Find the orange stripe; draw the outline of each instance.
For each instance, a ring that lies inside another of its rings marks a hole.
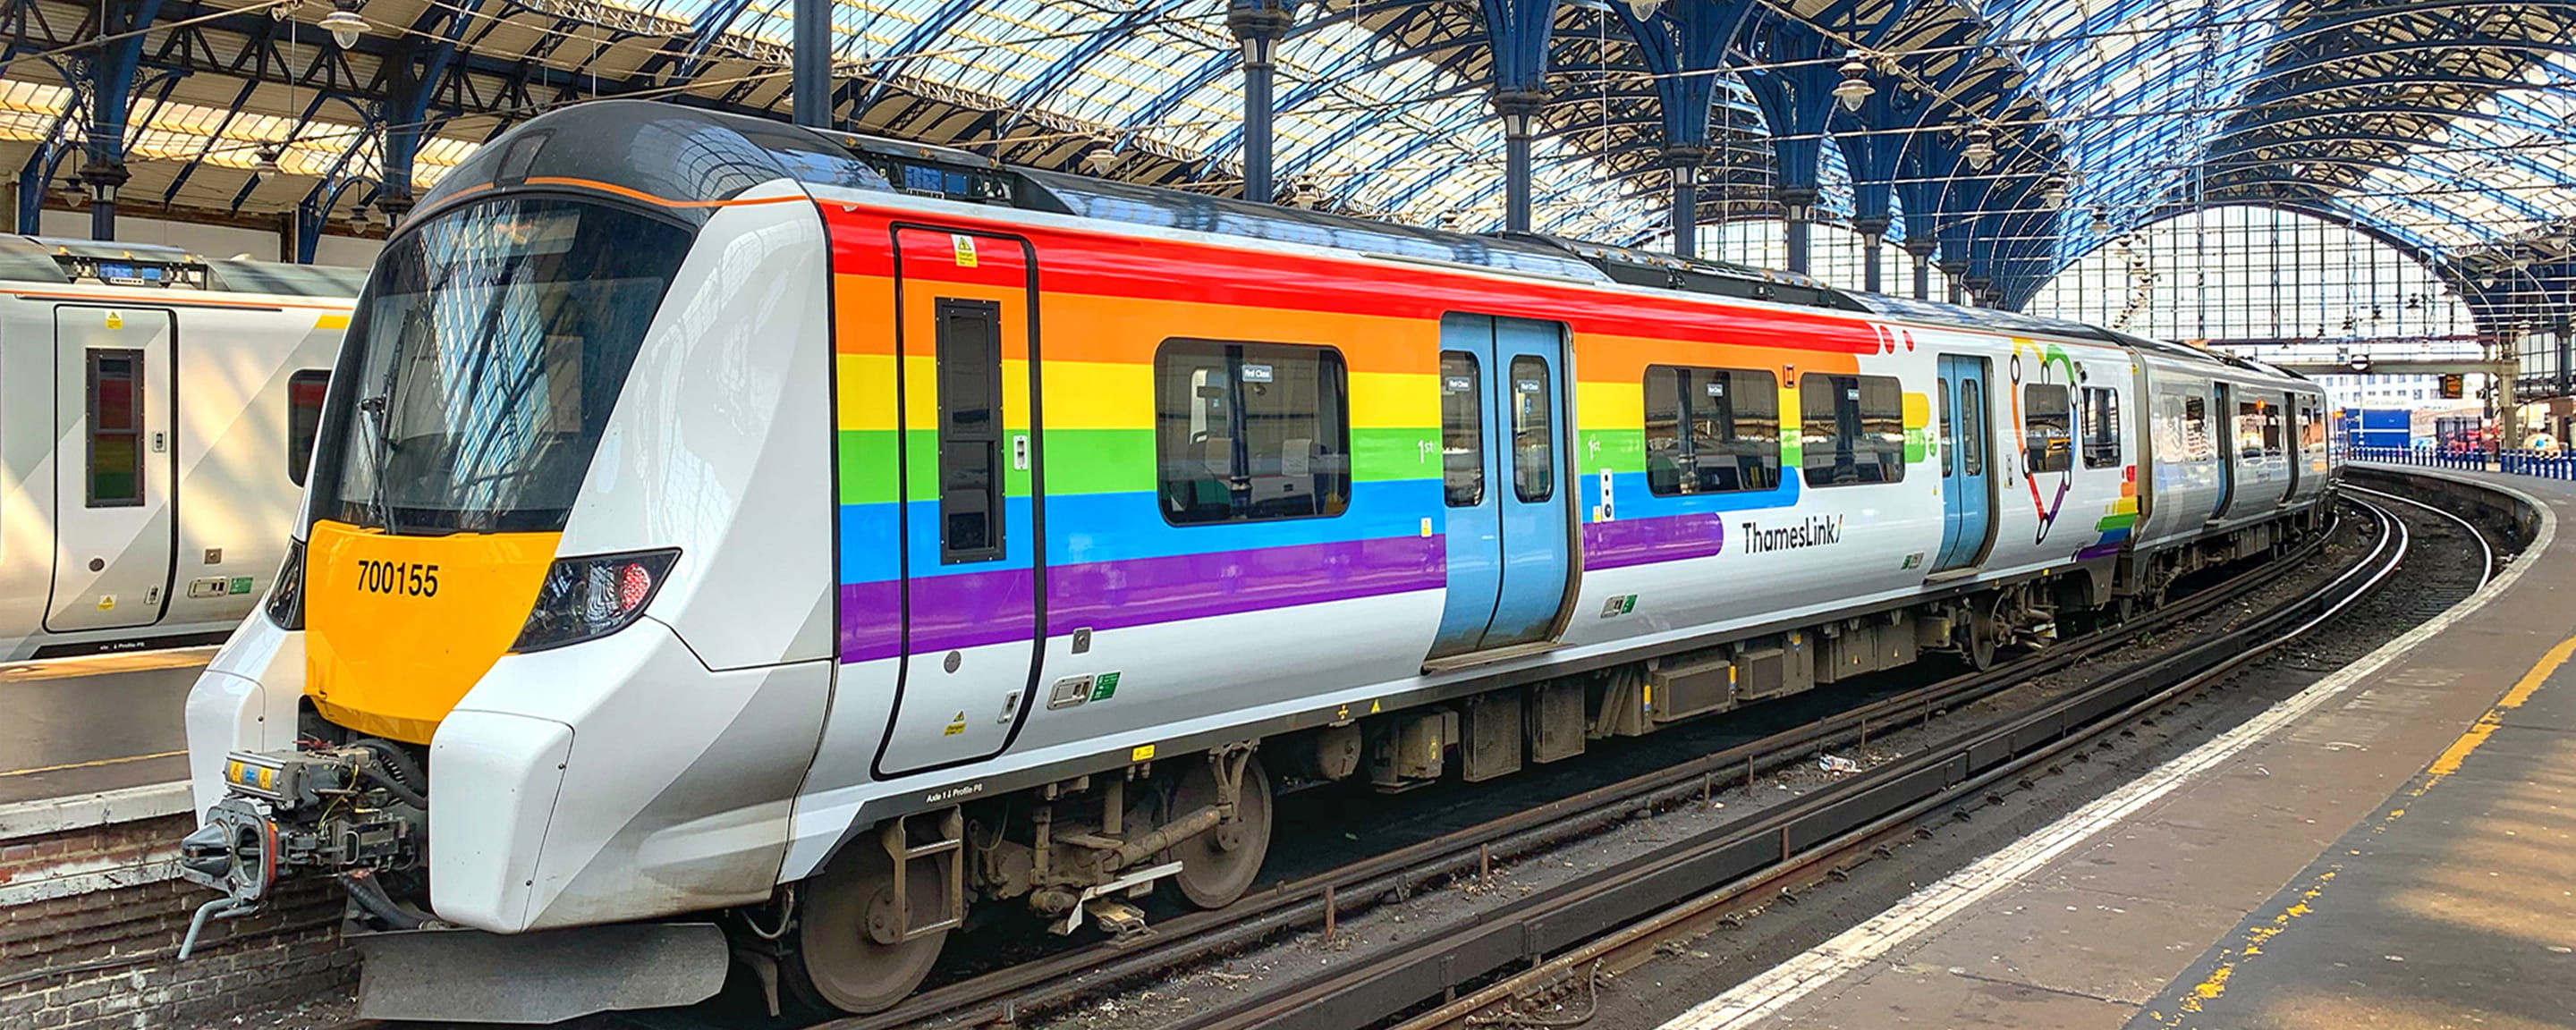
[[[524,179],[524,184],[564,186],[590,189],[671,208],[714,208],[785,203],[811,202],[811,198],[801,194],[775,197],[685,201],[666,198],[630,188],[609,183],[579,178],[542,176]]]

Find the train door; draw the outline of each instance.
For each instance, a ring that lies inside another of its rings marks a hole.
[[[1007,747],[1027,709],[1043,636],[1044,559],[1035,498],[1044,488],[1031,427],[1036,426],[1034,254],[1025,241],[1011,237],[907,227],[896,230],[898,404],[902,407],[900,464],[904,645],[894,715],[876,764],[879,775],[894,775],[992,757]]]
[[[2236,437],[2238,426],[2228,383],[2212,383],[2214,405],[2209,423],[2216,445],[2219,487],[2217,501],[2211,514],[2213,518],[2223,517],[2231,506],[2236,475],[2235,465],[2238,448]]]
[[[172,456],[174,320],[168,311],[63,305],[56,308],[55,552],[46,630],[57,632],[143,627],[160,620],[172,571],[175,494]]]
[[[1987,362],[1985,358],[1942,355],[1939,359],[1940,446],[1944,505],[1944,537],[1934,572],[1975,565],[1987,548],[1991,520],[1992,488],[1987,456],[1991,437],[1987,396]]]
[[[1551,634],[1570,590],[1572,511],[1564,450],[1565,345],[1561,328],[1553,323],[1475,315],[1449,315],[1442,322],[1441,378],[1448,589],[1441,624],[1430,657],[1436,658],[1541,641]]]

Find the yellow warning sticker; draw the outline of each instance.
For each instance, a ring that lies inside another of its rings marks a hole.
[[[1148,761],[1154,758],[1156,753],[1156,744],[1139,745],[1131,750],[1131,762],[1141,762]]]
[[[959,711],[943,731],[943,736],[950,736],[961,735],[965,730],[965,712]]]
[[[959,267],[977,267],[979,263],[974,237],[964,234],[952,234],[955,264]]]
[[[121,329],[124,323],[121,313],[112,311],[105,315],[105,327],[112,330]]]
[[[113,609],[116,605],[116,600],[114,595],[101,595],[97,604],[98,609],[104,611]]]

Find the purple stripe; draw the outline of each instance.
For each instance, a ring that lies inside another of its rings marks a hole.
[[[1585,569],[1597,570],[1712,556],[1722,552],[1725,540],[1724,515],[1717,513],[1695,513],[1588,523],[1582,527]]]
[[[2114,542],[2085,548],[2076,553],[2076,561],[2087,561],[2117,554],[2122,548],[2122,542]]]
[[[1085,627],[1102,630],[1437,588],[1445,583],[1445,539],[1434,536],[1393,538],[1054,566],[1048,576],[1050,636]],[[1028,639],[1032,619],[1028,570],[998,570],[936,577],[914,584],[912,651],[917,653]],[[856,662],[894,656],[903,651],[895,581],[841,585],[841,661]]]

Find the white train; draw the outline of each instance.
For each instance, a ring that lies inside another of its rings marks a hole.
[[[2003,646],[2044,646],[2063,611],[2153,602],[2177,576],[2318,526],[2332,479],[2320,391],[2281,371],[2067,323],[1847,294],[1759,273],[1542,239],[1462,236],[994,166],[969,156],[647,104],[596,103],[521,125],[452,172],[383,252],[331,384],[306,512],[279,588],[209,668],[188,703],[189,746],[206,824],[185,845],[188,876],[222,890],[206,915],[254,910],[282,877],[339,875],[374,929],[364,993],[371,1016],[531,1020],[704,997],[736,954],[814,1003],[863,1011],[901,1000],[978,906],[1025,905],[1070,933],[1086,922],[1133,929],[1132,893],[1166,884],[1192,905],[1223,906],[1253,882],[1267,849],[1276,779],[1480,780],[1622,736],[1948,651],[1984,664]]]
[[[0,661],[222,641],[269,589],[284,553],[328,377],[364,270],[197,258],[170,248],[0,236],[0,492]]]

